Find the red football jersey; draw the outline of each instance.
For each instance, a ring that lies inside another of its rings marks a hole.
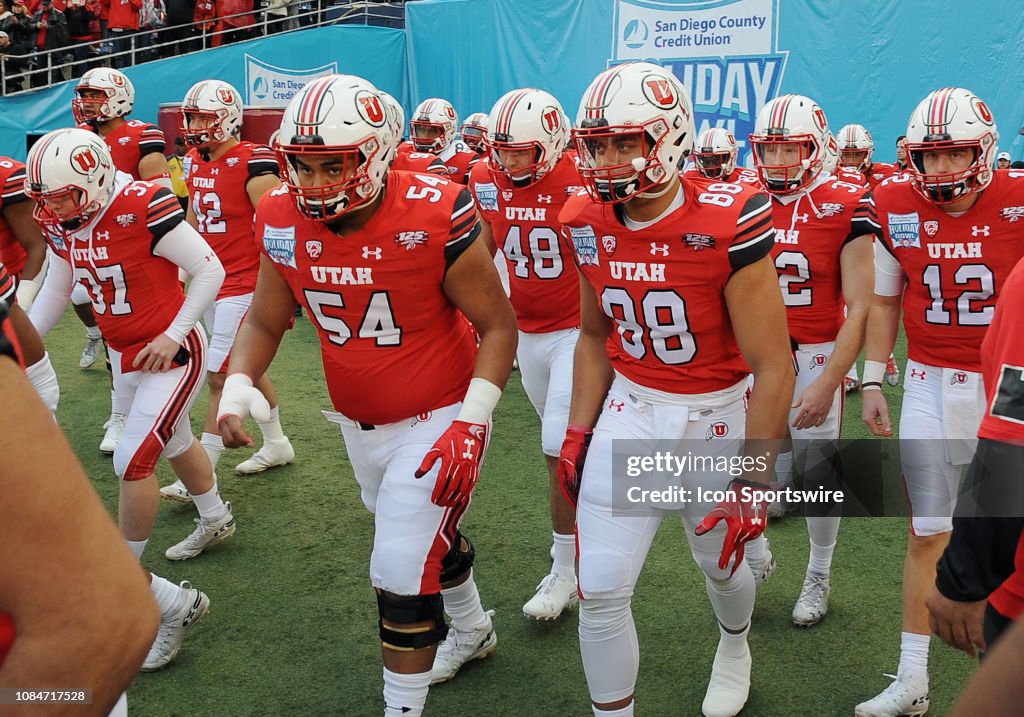
[[[430,153],[413,151],[411,152],[398,152],[390,168],[397,171],[427,172],[448,178],[448,167],[435,155]]]
[[[8,307],[14,303],[16,296],[16,284],[14,279],[1,262],[0,265],[0,302],[8,306]]]
[[[438,154],[439,159],[446,165],[449,179],[463,185],[468,185],[470,172],[473,166],[478,163],[482,156],[470,149],[460,140],[456,140],[448,149]]]
[[[560,243],[558,215],[568,198],[583,187],[573,159],[564,155],[545,176],[529,187],[516,188],[501,175],[491,175],[487,158],[478,162],[471,171],[470,186],[479,211],[490,226],[498,249],[505,255],[509,271],[510,300],[516,313],[519,330],[528,333],[545,333],[579,326],[579,280],[571,252]]]
[[[253,240],[254,210],[245,186],[251,178],[266,174],[277,174],[279,170],[275,155],[268,147],[245,141],[236,145],[216,160],[204,161],[197,149],[191,149],[183,161],[183,172],[190,199],[191,207],[197,218],[197,230],[214,250],[225,269],[226,278],[216,298],[240,296],[254,291],[259,269],[259,251]]]
[[[855,168],[842,166],[838,166],[832,174],[836,180],[864,188],[869,188],[869,183],[868,178],[861,172]]]
[[[1024,444],[1024,320],[1020,317],[1024,306],[1024,260],[1013,269],[1002,288],[992,323],[986,334],[981,347],[983,381],[986,390],[987,410],[980,427],[978,437],[1016,444]]]
[[[752,169],[744,167],[735,167],[730,175],[726,179],[722,180],[730,183],[739,183],[751,185],[756,189],[760,190],[760,181],[756,171]],[[684,172],[684,176],[693,179],[703,180],[707,181],[707,178],[702,175],[695,164],[691,164]]]
[[[886,179],[899,173],[897,166],[893,164],[874,162],[868,169],[864,175],[869,187],[873,189],[880,185]]]
[[[150,341],[170,327],[185,299],[176,264],[152,253],[153,247],[165,234],[184,220],[185,216],[176,197],[168,189],[146,182],[132,182],[119,191],[89,228],[66,236],[47,235],[52,251],[72,265],[75,280],[83,285],[89,293],[97,323],[109,345],[122,354],[122,370],[128,372],[136,354]]]
[[[0,259],[10,273],[15,276],[19,276],[24,266],[27,256],[23,248],[17,239],[12,229],[3,218],[2,211],[6,208],[28,199],[24,191],[25,173],[24,164],[8,157],[0,156]]]
[[[155,152],[164,153],[166,145],[165,134],[155,125],[138,120],[127,120],[125,123],[103,138],[110,150],[115,169],[131,175],[135,180],[140,180],[139,171],[139,163],[145,155]],[[78,128],[93,131],[92,125],[84,124]]]
[[[335,409],[351,419],[371,424],[392,423],[462,401],[474,369],[476,345],[472,329],[445,295],[442,286],[447,269],[479,235],[479,224],[471,197],[465,188],[435,175],[389,171],[384,200],[370,221],[356,232],[339,237],[319,222],[302,216],[284,186],[263,196],[256,211],[255,238],[318,329],[327,387]]]
[[[874,195],[878,220],[882,228],[881,244],[900,264],[907,281],[902,300],[904,326],[908,343],[908,358],[925,364],[974,371],[981,371],[980,347],[987,329],[992,320],[997,299],[1007,278],[1024,251],[1024,173],[998,172],[971,209],[956,218],[920,195],[911,184],[909,174],[894,176],[879,186]]]
[[[770,254],[774,236],[769,199],[749,186],[682,177],[685,204],[653,225],[636,231],[625,228],[612,206],[597,204],[582,192],[569,199],[559,218],[564,225],[563,236],[575,254],[578,265],[597,295],[598,303],[615,326],[606,348],[613,367],[632,381],[662,391],[679,394],[703,394],[732,387],[750,373],[735,340],[723,292],[733,272]]]
[[[866,234],[876,235],[878,226],[870,193],[867,189],[841,181],[829,180],[796,199],[785,204],[777,199],[772,200],[775,241],[772,253],[786,306],[787,321],[791,338],[799,344],[823,343],[835,340],[841,326],[843,301],[840,255],[847,242]]]

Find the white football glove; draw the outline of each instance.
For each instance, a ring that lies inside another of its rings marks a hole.
[[[257,422],[265,422],[270,420],[271,414],[271,408],[263,393],[253,386],[252,379],[243,373],[235,373],[228,376],[224,383],[222,394],[218,409],[218,422],[222,421],[228,414],[237,416],[243,421],[251,415]]]

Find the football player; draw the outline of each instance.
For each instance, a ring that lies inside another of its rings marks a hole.
[[[789,417],[796,458],[783,457],[779,463],[791,462],[807,488],[833,480],[831,470],[841,430],[843,378],[862,348],[865,322],[871,301],[872,271],[871,246],[878,227],[869,190],[837,180],[822,168],[831,142],[826,115],[817,103],[802,95],[784,95],[767,103],[758,114],[750,140],[757,172],[764,190],[771,196],[775,239],[772,255],[785,305],[797,376]],[[830,589],[830,569],[840,522],[836,505],[825,515],[808,515],[806,520],[810,544],[810,558],[802,588],[791,617],[795,626],[807,627],[817,623],[827,614]],[[771,571],[773,561],[763,536],[747,546],[756,577]],[[842,316],[844,302],[848,311],[845,321]]]
[[[34,207],[24,193],[24,164],[11,158],[0,156],[0,260],[17,283],[18,303],[25,312],[29,309],[45,275],[46,246],[38,227],[32,219]]]
[[[428,152],[417,152],[410,142],[402,142],[402,136],[405,125],[405,117],[403,108],[393,96],[381,90],[380,95],[387,103],[394,132],[398,142],[391,163],[391,169],[403,171],[415,171],[432,173],[448,178],[448,169],[444,162],[435,155]],[[403,147],[408,151],[401,151]]]
[[[417,152],[425,152],[434,154],[444,162],[448,170],[449,179],[463,185],[467,184],[470,170],[480,156],[456,136],[459,126],[457,113],[451,103],[444,99],[432,98],[423,101],[414,111],[410,124],[410,133],[412,144]]]
[[[332,75],[311,82],[288,104],[275,145],[286,184],[262,198],[256,213],[256,236],[262,247],[261,269],[252,307],[239,330],[220,404],[220,423],[226,446],[249,443],[240,420],[269,410],[252,380],[265,372],[299,303],[317,328],[327,385],[335,411],[324,414],[339,426],[367,509],[375,516],[374,546],[370,558],[370,579],[377,593],[384,674],[385,716],[421,715],[430,684],[450,679],[466,661],[488,656],[497,644],[490,613],[483,610],[472,573],[474,548],[458,528],[469,503],[490,433],[490,417],[510,372],[516,344],[515,315],[502,291],[488,250],[477,238],[480,231],[474,203],[466,188],[434,175],[387,171],[397,138],[388,123],[385,101],[368,81],[349,75]]]
[[[858,124],[847,124],[839,130],[836,136],[840,154],[839,165],[860,175],[861,179],[859,183],[871,189],[876,187],[887,178],[896,174],[898,170],[895,165],[872,161],[874,146],[873,138],[866,128]]]
[[[714,507],[696,500],[673,504],[616,502],[615,494],[626,494],[622,480],[613,478],[613,442],[627,438],[642,446],[658,439],[687,440],[722,458],[741,458],[744,437],[781,440],[794,380],[782,299],[770,253],[774,236],[769,199],[749,186],[678,176],[678,160],[693,144],[694,121],[688,92],[667,69],[647,63],[621,64],[598,75],[583,95],[573,132],[580,159],[580,173],[589,194],[571,197],[559,217],[581,273],[581,330],[576,349],[569,425],[560,454],[560,479],[567,496],[577,507],[581,652],[595,716],[633,716],[639,649],[630,605],[635,585],[662,516],[673,515],[683,523],[690,552],[702,571],[721,634],[702,711],[709,717],[737,715],[749,694],[751,657],[747,642],[755,595],[754,576],[742,557],[744,544],[764,530],[764,505],[744,489],[768,483],[772,460],[742,477],[695,470],[683,473],[683,485],[693,490],[725,490],[725,501]],[[752,371],[756,379],[746,411],[747,374]]]
[[[757,173],[749,169],[737,167],[738,147],[732,133],[725,128],[709,127],[698,136],[692,152],[693,164],[685,174],[698,174],[706,178],[727,182],[741,182],[749,184],[758,184]]]
[[[93,133],[80,129],[60,129],[43,136],[30,150],[27,161],[26,191],[37,204],[36,218],[46,234],[52,254],[46,279],[31,309],[30,318],[43,336],[60,320],[76,281],[86,285],[109,347],[114,378],[126,389],[128,404],[125,432],[113,455],[113,468],[120,481],[119,522],[128,545],[140,560],[155,522],[159,497],[155,465],[164,456],[188,487],[200,516],[194,532],[164,553],[169,560],[185,560],[233,535],[236,527],[230,504],[221,500],[208,458],[190,430],[189,412],[199,393],[206,364],[206,335],[196,323],[214,300],[224,278],[224,269],[207,244],[187,223],[176,197],[168,189],[116,171],[107,145]],[[185,581],[179,587],[154,574],[150,585],[162,613],[160,629],[142,669],[158,670],[175,657],[186,631],[208,610],[208,597]],[[179,268],[192,278],[186,294],[179,279]]]
[[[204,319],[211,338],[208,355],[207,377],[209,404],[201,442],[215,472],[224,447],[217,424],[217,412],[229,355],[238,328],[251,303],[259,269],[259,251],[253,236],[253,214],[261,195],[280,185],[276,158],[269,147],[239,140],[243,117],[241,98],[234,86],[219,80],[204,80],[192,86],[186,95],[180,111],[180,132],[190,149],[184,161],[185,182],[191,196],[186,219],[203,237],[217,255],[225,269],[226,278]],[[257,423],[263,436],[263,447],[235,468],[238,475],[250,475],[290,463],[294,458],[294,449],[281,428],[276,394],[269,378],[263,375],[255,383],[271,404],[269,421]],[[186,503],[191,500],[184,485],[179,480],[161,489],[161,496]]]
[[[162,131],[154,125],[143,121],[126,119],[134,107],[135,92],[134,86],[126,75],[115,69],[101,67],[92,69],[83,74],[75,88],[75,97],[72,101],[72,112],[80,127],[96,133],[107,144],[116,170],[131,175],[134,179],[151,181],[171,189],[169,169],[164,152],[166,143]],[[82,284],[76,284],[71,299],[76,313],[87,329],[87,344],[80,359],[80,367],[87,368],[95,362],[102,336],[92,309],[90,296]],[[110,417],[104,425],[105,433],[99,448],[104,454],[112,454],[124,430],[129,401],[128,392],[112,381],[112,409]]]
[[[952,509],[963,467],[970,462],[985,403],[981,377],[981,344],[1006,278],[1024,251],[1024,242],[1011,208],[1024,204],[1024,181],[1014,173],[993,171],[998,135],[995,119],[985,102],[965,88],[945,88],[930,93],[912,113],[906,134],[908,173],[888,179],[874,193],[883,234],[875,244],[875,295],[869,317],[865,351],[863,420],[875,435],[892,436],[892,424],[884,395],[879,391],[886,359],[896,339],[901,311],[909,350],[900,420],[900,456],[913,518],[903,576],[903,619],[900,660],[896,680],[875,698],[856,706],[859,717],[924,713],[928,706],[928,675],[929,623],[924,601],[935,579],[935,565],[950,538]]]
[[[487,151],[485,140],[489,121],[488,115],[482,112],[478,112],[470,115],[465,119],[459,131],[460,137],[466,146],[480,155],[486,155]]]
[[[523,607],[524,614],[534,619],[553,619],[577,603],[575,564],[574,510],[559,490],[557,471],[558,456],[567,425],[572,383],[573,354],[579,331],[579,280],[572,260],[559,240],[558,213],[568,198],[582,187],[573,159],[562,152],[569,141],[569,129],[559,102],[549,93],[535,89],[518,89],[505,94],[494,104],[485,136],[489,154],[472,169],[469,184],[481,217],[481,237],[493,253],[499,247],[509,276],[512,305],[516,313],[519,331],[517,358],[525,391],[541,419],[541,445],[548,468],[548,492],[553,532],[554,560],[550,573],[541,581],[534,596]]]

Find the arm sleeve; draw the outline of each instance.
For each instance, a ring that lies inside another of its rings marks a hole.
[[[247,173],[249,179],[267,174],[272,174],[279,177],[280,168],[277,162],[276,156],[270,148],[263,145],[258,145],[254,149],[247,163]]]
[[[889,251],[885,244],[877,239],[873,244],[875,275],[875,284],[874,293],[880,296],[898,296],[903,293],[905,283],[904,274],[898,261]]]
[[[774,227],[772,221],[772,210],[769,198],[765,194],[759,193],[749,198],[743,208],[737,221],[735,238],[727,251],[733,273],[769,254],[774,244]]]
[[[24,189],[24,185],[26,174],[24,168],[19,168],[9,176],[0,188],[0,208],[5,209],[28,199]]]
[[[451,216],[451,230],[445,248],[445,258],[446,270],[451,267],[458,258],[475,240],[479,236],[481,229],[474,201],[468,189],[462,189],[457,198]]]
[[[213,304],[225,278],[225,272],[218,258],[202,237],[189,224],[182,222],[165,234],[154,246],[153,253],[170,261],[185,271],[192,279],[187,290],[185,300],[175,318],[164,333],[178,343],[182,342],[209,307]]]
[[[72,268],[69,263],[52,251],[48,251],[48,259],[49,265],[43,285],[36,297],[29,312],[29,318],[42,338],[48,333],[62,316],[70,299],[74,283]]]
[[[148,154],[158,152],[164,155],[166,148],[166,141],[164,133],[158,127],[151,125],[147,125],[142,131],[139,138],[140,159]]]
[[[881,228],[877,220],[873,197],[870,190],[862,195],[854,212],[851,222],[850,232],[844,241],[843,245],[863,235],[871,235],[877,239],[881,234]]]

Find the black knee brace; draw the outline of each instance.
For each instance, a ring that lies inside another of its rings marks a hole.
[[[381,590],[377,590],[377,598],[379,614],[379,635],[384,646],[394,650],[407,651],[428,648],[445,639],[448,629],[443,613],[443,602],[440,594],[420,596],[396,596]],[[408,627],[432,620],[433,625],[424,627]],[[391,624],[385,626],[385,619]]]
[[[463,576],[470,571],[473,566],[475,558],[475,549],[471,540],[459,531],[456,531],[456,539],[453,543],[451,550],[442,559],[440,581],[442,585],[453,581]],[[462,540],[465,540],[468,547],[464,553],[461,549]]]

